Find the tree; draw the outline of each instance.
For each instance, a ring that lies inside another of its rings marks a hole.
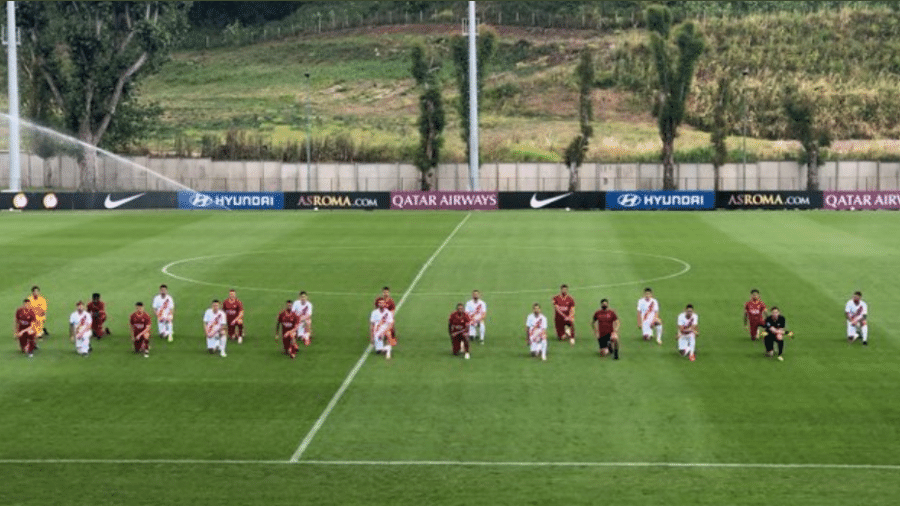
[[[674,174],[674,141],[677,136],[677,130],[684,117],[685,105],[698,60],[705,47],[704,37],[692,22],[684,22],[675,30],[674,44],[669,40],[672,27],[672,15],[670,10],[663,6],[655,5],[648,8],[646,12],[647,27],[650,33],[650,46],[659,83],[653,107],[653,113],[657,116],[659,133],[662,141],[663,187],[668,190],[677,189]]]
[[[586,155],[593,130],[591,123],[593,119],[593,111],[591,99],[591,94],[594,84],[595,76],[593,58],[590,49],[586,48],[581,52],[579,63],[575,70],[579,85],[579,112],[580,134],[575,137],[565,151],[565,162],[569,170],[569,191],[578,191],[579,175],[578,171]]]
[[[131,130],[130,136],[137,135],[134,118],[145,118],[148,110],[134,100],[135,84],[142,78],[158,70],[167,59],[176,35],[187,26],[186,14],[190,2],[88,2],[20,2],[17,23],[23,31],[23,42],[34,56],[35,72],[39,74],[49,90],[55,114],[63,128],[73,133],[82,141],[92,146],[100,146],[107,136],[121,144],[123,131]],[[93,189],[93,166],[96,160],[95,152],[88,149],[79,157],[81,189]]]
[[[437,166],[443,141],[442,135],[445,125],[445,115],[439,77],[442,64],[433,57],[426,61],[426,52],[422,45],[413,46],[411,72],[418,86],[422,91],[419,101],[420,111],[418,123],[420,135],[420,143],[415,158],[415,164],[421,172],[420,188],[427,191],[432,189],[434,177],[434,170]]]
[[[455,36],[451,42],[451,51],[455,69],[455,74],[459,95],[458,110],[461,122],[461,136],[467,147],[467,159],[471,150],[469,143],[469,70],[468,45],[467,38],[460,36]],[[497,38],[496,33],[489,29],[480,29],[478,35],[476,53],[477,58],[476,67],[477,78],[476,83],[476,92],[480,104],[485,74],[486,65],[496,52]]]
[[[713,109],[713,119],[712,130],[710,136],[710,141],[713,146],[714,190],[719,192],[720,188],[720,168],[726,163],[728,154],[726,142],[727,135],[731,128],[727,118],[727,112],[731,104],[731,86],[730,81],[725,74],[719,80],[717,86],[715,103]]]
[[[824,162],[821,155],[822,150],[831,144],[831,137],[829,131],[817,121],[817,106],[811,94],[802,92],[794,85],[787,85],[784,91],[783,105],[788,121],[789,135],[792,134],[794,138],[800,142],[803,149],[803,157],[801,162],[807,165],[807,191],[813,191],[819,190],[819,168]]]

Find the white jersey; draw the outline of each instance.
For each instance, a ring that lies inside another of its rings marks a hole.
[[[526,320],[526,326],[528,330],[529,337],[532,342],[537,342],[546,339],[547,323],[547,319],[543,314],[535,315],[534,313],[530,313]]]
[[[649,323],[653,321],[659,314],[659,305],[657,300],[651,297],[649,300],[643,297],[638,300],[637,309],[642,321]]]
[[[300,328],[307,327],[311,321],[311,317],[313,313],[313,306],[310,301],[303,302],[296,300],[292,306],[291,311],[300,317]]]
[[[386,309],[379,309],[372,310],[370,317],[370,323],[374,325],[373,333],[375,339],[382,339],[386,337],[394,322],[393,313]]]
[[[81,339],[85,337],[90,337],[92,331],[91,326],[92,322],[92,318],[89,312],[85,311],[80,313],[76,311],[70,315],[69,323],[74,327],[74,337],[77,339]]]
[[[467,302],[465,306],[465,313],[469,316],[471,325],[476,325],[485,319],[487,308],[486,303],[480,299],[477,301],[473,299]]]
[[[207,337],[219,335],[223,330],[226,323],[226,317],[224,311],[215,312],[211,309],[207,309],[204,315],[203,320],[205,325]]]
[[[848,321],[853,322],[858,322],[862,317],[867,315],[867,305],[864,301],[860,300],[858,304],[851,298],[847,303],[845,307],[845,312],[848,316]]]
[[[171,321],[173,317],[174,307],[174,301],[171,295],[162,296],[161,294],[157,294],[153,300],[152,306],[159,321]]]
[[[678,319],[679,333],[682,336],[693,336],[695,332],[682,332],[680,327],[687,326],[694,326],[698,324],[698,317],[697,313],[693,313],[689,318],[684,311],[678,315]]]

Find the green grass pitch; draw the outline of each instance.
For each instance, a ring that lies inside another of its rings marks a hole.
[[[32,284],[40,285],[50,304],[47,337],[32,360],[21,355],[7,330],[0,347],[0,505],[81,504],[461,504],[894,504],[900,491],[900,370],[897,366],[899,214],[886,212],[621,212],[351,212],[194,212],[0,213],[0,307],[12,326],[13,312]],[[392,362],[370,355],[295,463],[288,463],[364,352],[371,304],[385,283],[403,303],[396,317],[400,343]],[[529,358],[523,337],[524,320],[533,302],[541,302],[548,315],[560,283],[568,283],[577,302],[577,346],[551,341],[547,363]],[[136,300],[149,304],[160,283],[167,283],[176,301],[175,342],[153,341],[149,360],[130,353],[126,319]],[[227,359],[205,354],[200,317],[212,298],[224,298],[233,285],[246,305],[247,342],[230,345]],[[751,342],[742,326],[742,306],[755,286],[768,304],[780,306],[797,338],[787,343],[784,363],[764,358],[762,344]],[[488,304],[487,344],[475,347],[469,362],[451,356],[445,321],[456,302],[464,302],[477,287]],[[113,335],[97,342],[89,359],[76,356],[67,336],[67,317],[76,302],[96,291],[107,301]],[[315,306],[313,344],[292,361],[282,355],[274,334],[274,315],[303,288]],[[589,329],[590,316],[605,296],[623,319],[621,361],[599,358]],[[645,285],[654,288],[665,322],[664,346],[643,342],[635,325],[635,304]],[[857,288],[870,306],[870,347],[846,344],[842,306]],[[674,351],[675,317],[690,302],[700,316],[697,362],[684,360]]]

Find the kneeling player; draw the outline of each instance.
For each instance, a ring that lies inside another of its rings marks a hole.
[[[70,338],[76,347],[76,352],[80,355],[85,357],[89,355],[91,348],[90,342],[92,334],[92,319],[90,314],[85,309],[85,304],[81,301],[76,302],[76,311],[70,315]]]
[[[372,311],[370,315],[370,340],[377,354],[383,353],[386,359],[391,359],[391,354],[393,345],[391,340],[394,323],[393,313],[387,307],[384,299],[378,299],[377,303],[378,308]]]
[[[770,314],[764,322],[765,332],[764,340],[766,351],[766,356],[771,357],[774,353],[774,346],[777,342],[778,348],[778,360],[783,362],[784,337],[787,336],[793,337],[793,333],[785,329],[786,323],[785,317],[781,315],[778,307],[773,306]]]
[[[208,352],[212,354],[218,351],[221,357],[226,357],[226,345],[227,341],[226,328],[226,320],[224,312],[220,310],[220,302],[217,300],[213,300],[210,308],[206,310],[203,320]]]
[[[453,355],[458,355],[462,348],[465,352],[464,358],[469,360],[470,356],[469,337],[466,332],[471,323],[471,319],[462,303],[456,305],[456,310],[450,314],[448,322],[448,332],[451,339],[452,351]]]
[[[308,299],[307,292],[301,291],[299,294],[299,299],[294,302],[292,306],[292,311],[299,317],[299,325],[297,328],[297,338],[303,341],[306,346],[309,346],[311,341],[311,318],[313,311],[313,305]]]
[[[145,312],[142,301],[135,304],[135,311],[131,315],[129,319],[132,339],[135,353],[140,353],[145,357],[149,357],[149,349],[150,331],[152,322],[149,313]]]
[[[526,333],[532,357],[540,357],[542,361],[547,361],[547,319],[541,312],[540,304],[536,303],[533,306],[533,312],[529,314],[526,320]]]
[[[278,315],[275,329],[276,339],[281,337],[284,351],[291,359],[295,358],[299,349],[296,340],[298,328],[300,324],[300,317],[296,313],[292,311],[292,301],[288,300],[284,308]]]
[[[848,341],[851,343],[861,336],[863,346],[867,345],[868,330],[867,321],[867,304],[861,300],[861,291],[856,291],[851,300],[848,301],[845,307],[845,314],[847,321],[847,331]]]
[[[243,341],[243,336],[244,326],[243,324],[244,310],[242,302],[236,296],[236,291],[231,289],[228,296],[223,303],[223,309],[226,315],[227,329],[228,336],[230,340],[237,341],[240,345]]]
[[[29,357],[33,357],[33,353],[36,348],[36,339],[38,336],[35,324],[37,317],[31,306],[30,299],[23,299],[23,305],[16,310],[15,317],[14,338],[18,340],[21,351]]]
[[[656,333],[656,340],[657,344],[662,344],[663,327],[660,315],[660,309],[658,301],[653,296],[652,288],[647,287],[644,291],[644,296],[638,300],[637,307],[637,326],[641,329],[642,335],[644,340],[648,341],[652,339],[653,330],[655,327]]]
[[[678,349],[682,356],[687,356],[691,362],[695,360],[695,342],[697,333],[698,315],[694,313],[692,304],[688,304],[683,312],[679,315],[677,320],[679,333],[678,344]]]
[[[763,326],[766,315],[766,304],[760,299],[760,295],[758,289],[752,289],[750,293],[752,298],[745,304],[744,319],[744,326],[748,329],[751,340],[757,340],[758,336],[758,328]]]
[[[619,360],[619,346],[618,331],[620,324],[617,315],[613,310],[609,309],[609,304],[607,299],[601,299],[601,308],[594,313],[593,320],[593,327],[595,336],[598,341],[600,355],[604,357],[611,353],[614,359]]]

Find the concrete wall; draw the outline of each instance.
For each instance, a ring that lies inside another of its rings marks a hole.
[[[127,190],[174,190],[184,187],[200,190],[243,191],[374,191],[413,190],[419,187],[420,173],[413,165],[401,163],[366,164],[316,164],[251,161],[213,161],[209,159],[189,159],[136,157],[124,161],[101,157],[97,161],[94,177],[96,188],[102,191]],[[480,185],[483,190],[556,192],[568,189],[568,171],[564,165],[551,163],[488,163],[480,168]],[[724,165],[719,172],[721,190],[804,190],[806,185],[806,169],[793,161],[767,161],[755,163]],[[843,161],[827,163],[820,168],[821,190],[900,190],[900,162]],[[658,164],[617,164],[589,163],[580,168],[580,190],[589,191],[662,189],[662,167]],[[29,188],[75,189],[82,182],[76,159],[60,157],[44,160],[32,155],[22,154],[22,187]],[[680,189],[714,189],[714,172],[711,164],[686,164],[677,165],[676,178]],[[437,169],[435,183],[438,190],[465,190],[469,188],[467,164],[442,164]],[[0,187],[5,188],[9,185],[8,153],[0,153]]]

